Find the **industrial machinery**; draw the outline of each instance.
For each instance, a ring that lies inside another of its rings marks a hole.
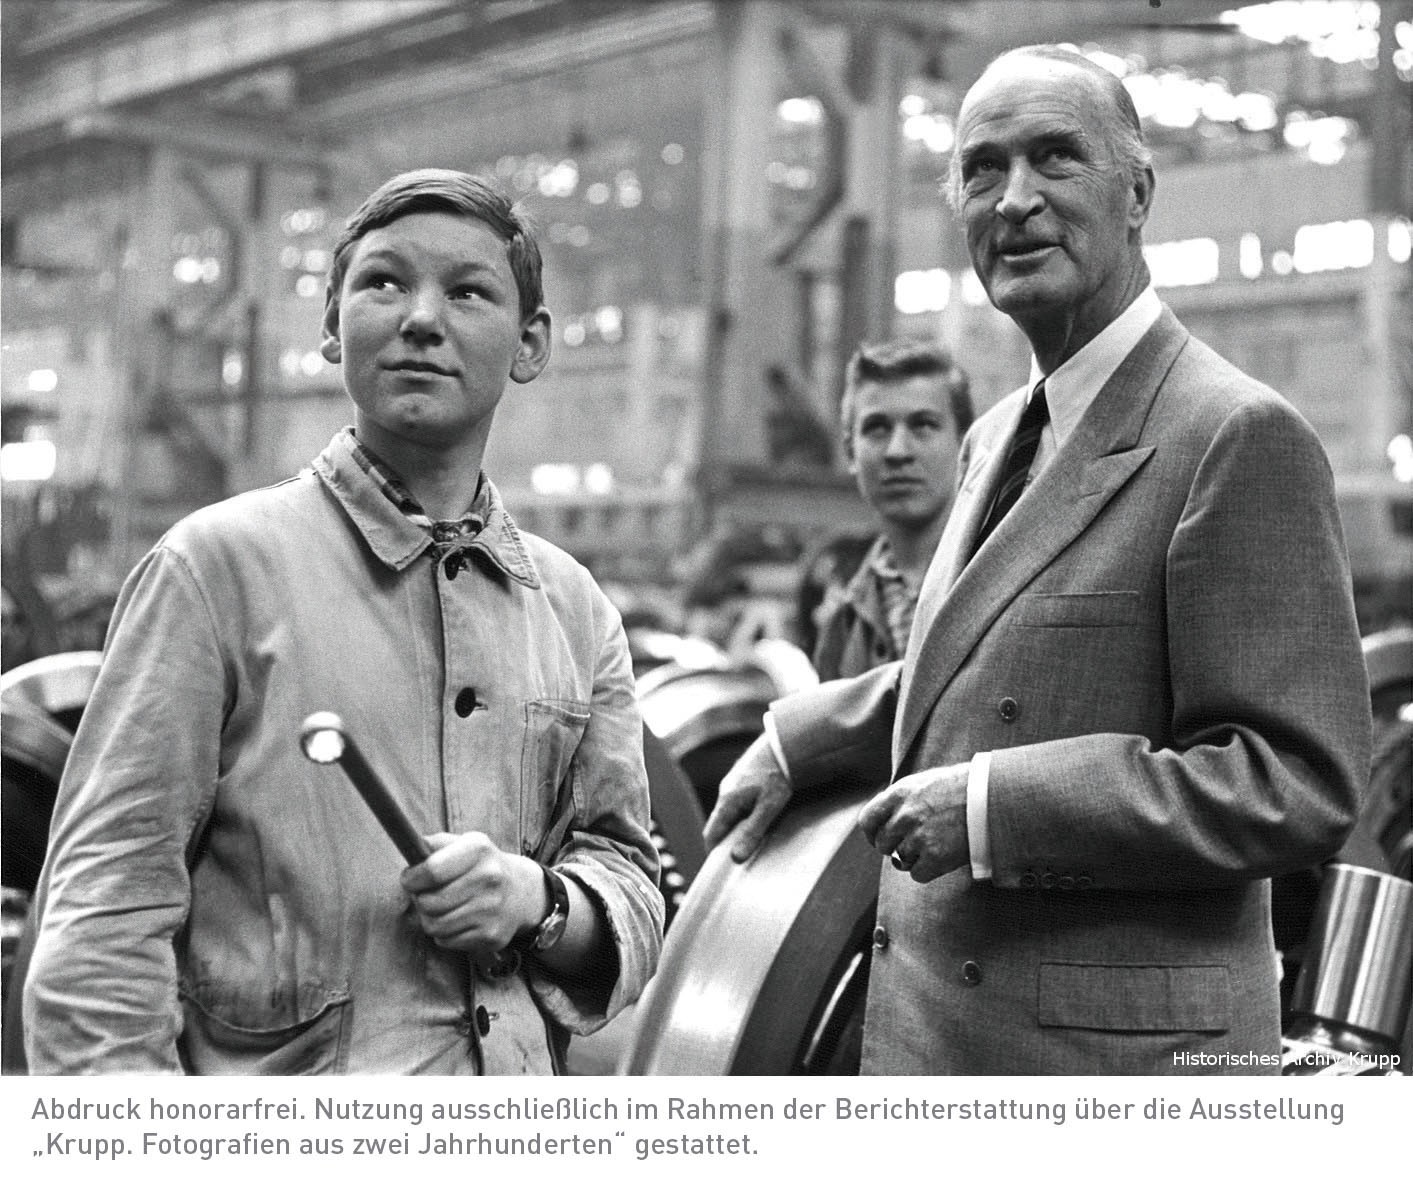
[[[42,657],[0,675],[0,733],[3,737],[3,763],[0,767],[0,790],[3,794],[3,861],[0,866],[3,889],[3,926],[0,984],[3,989],[3,1041],[0,1045],[0,1072],[24,1072],[20,1008],[20,990],[33,937],[28,917],[30,898],[42,867],[54,801],[76,728],[95,681],[101,657],[98,651],[77,651]]]
[[[871,791],[788,809],[753,860],[736,866],[722,849],[709,856],[679,913],[657,974],[640,1003],[619,1071],[634,1074],[787,1074],[856,1072],[879,863],[854,828],[856,813]],[[1360,1059],[1399,1054],[1407,1070],[1410,1052],[1408,943],[1413,925],[1412,886],[1389,872],[1406,863],[1409,837],[1408,710],[1413,697],[1413,631],[1397,628],[1364,640],[1378,738],[1405,750],[1381,769],[1378,752],[1363,815],[1347,849],[1370,865],[1337,862],[1309,878],[1319,898],[1288,900],[1295,946],[1288,958],[1296,977],[1290,1007],[1286,1057],[1323,1055],[1288,1072],[1359,1072]]]
[[[857,1071],[879,863],[855,829],[857,811],[873,792],[846,792],[788,810],[752,861],[735,865],[725,849],[704,856],[701,831],[722,776],[759,731],[769,701],[815,681],[800,652],[786,643],[762,643],[745,659],[705,653],[654,667],[639,679],[654,835],[663,859],[662,883],[669,923],[660,968],[640,1001],[599,1033],[571,1045],[569,1067],[577,1074],[845,1074]],[[1409,948],[1413,885],[1396,872],[1407,862],[1409,802],[1405,752],[1413,685],[1413,630],[1370,635],[1365,644],[1378,737],[1397,748],[1382,765],[1376,748],[1374,778],[1351,848],[1359,861],[1342,858],[1325,870],[1318,900],[1297,928],[1301,943],[1285,1039],[1289,1073],[1371,1072],[1364,1060],[1409,1053]],[[0,714],[4,722],[5,887],[22,909],[42,861],[43,829],[37,851],[21,849],[48,815],[73,733],[97,671],[96,651],[44,658],[0,676]],[[4,1072],[23,1072],[18,995],[28,937],[6,913],[7,977],[11,978],[4,1028]]]
[[[1313,921],[1306,953],[1292,996],[1292,1027],[1284,1036],[1282,1073],[1295,1076],[1388,1074],[1396,1071],[1407,1055],[1400,1042],[1406,1037],[1413,1000],[1413,883],[1384,872],[1343,864],[1328,867]]]

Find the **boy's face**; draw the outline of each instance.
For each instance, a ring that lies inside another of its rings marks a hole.
[[[502,239],[484,222],[445,211],[413,212],[366,234],[353,246],[339,293],[326,305],[322,349],[326,359],[343,367],[344,383],[358,410],[357,433],[374,450],[407,445],[439,449],[484,444],[507,378],[526,383],[539,374],[550,356],[549,314],[542,308],[522,321],[517,287]]]
[[[956,483],[959,438],[951,409],[949,384],[943,376],[927,375],[898,380],[863,381],[853,393],[853,418],[846,450],[850,471],[855,475],[861,494],[886,523],[917,531],[947,515]]]

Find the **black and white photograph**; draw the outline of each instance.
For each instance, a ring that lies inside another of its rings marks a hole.
[[[1092,1164],[1075,1189],[1189,1188],[1243,1153],[1315,1190],[1363,1154],[1360,1189],[1393,1181],[1413,1051],[1413,0],[4,0],[0,5],[0,521],[3,959],[0,1164],[65,1190],[102,1172],[172,1190],[220,1169],[219,1188],[463,1173],[618,1188],[627,1180],[853,1184],[935,1153],[1004,1188]],[[1211,1171],[1156,1160],[1205,1154]]]

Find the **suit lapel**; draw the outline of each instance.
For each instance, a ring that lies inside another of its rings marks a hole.
[[[955,508],[937,555],[949,548],[948,559],[934,561],[925,580],[905,668],[893,741],[893,772],[898,773],[933,705],[993,622],[1050,561],[1083,533],[1117,491],[1144,465],[1156,447],[1137,444],[1160,383],[1189,335],[1167,308],[1104,386],[1067,441],[969,563],[963,559],[964,548],[972,542],[1020,408],[1005,423],[1005,437],[992,442],[988,459],[973,467],[979,478],[966,510]]]
[[[973,446],[965,462],[963,476],[941,538],[923,580],[913,624],[913,632],[932,623],[939,605],[953,585],[964,560],[964,546],[974,539],[984,514],[983,497],[993,492],[1002,460],[992,444],[977,443]],[[909,633],[910,648],[920,640],[917,633]]]

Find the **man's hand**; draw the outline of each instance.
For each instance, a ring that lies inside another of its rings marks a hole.
[[[916,882],[925,883],[970,863],[966,818],[966,796],[968,763],[934,768],[904,776],[869,801],[859,813],[858,825],[871,845],[882,855],[893,856],[895,868],[906,870]]]
[[[442,947],[478,954],[492,953],[503,948],[516,933],[539,922],[547,913],[544,883],[539,867],[530,859],[500,851],[483,832],[460,834],[438,833],[426,837],[435,852],[421,864],[407,868],[401,875],[402,888],[412,896],[423,930]]]
[[[762,735],[751,744],[721,781],[717,802],[705,826],[704,836],[708,851],[718,845],[738,822],[745,822],[731,850],[731,857],[738,862],[744,862],[756,852],[765,834],[789,802],[791,790],[788,780],[781,771],[766,737]]]

